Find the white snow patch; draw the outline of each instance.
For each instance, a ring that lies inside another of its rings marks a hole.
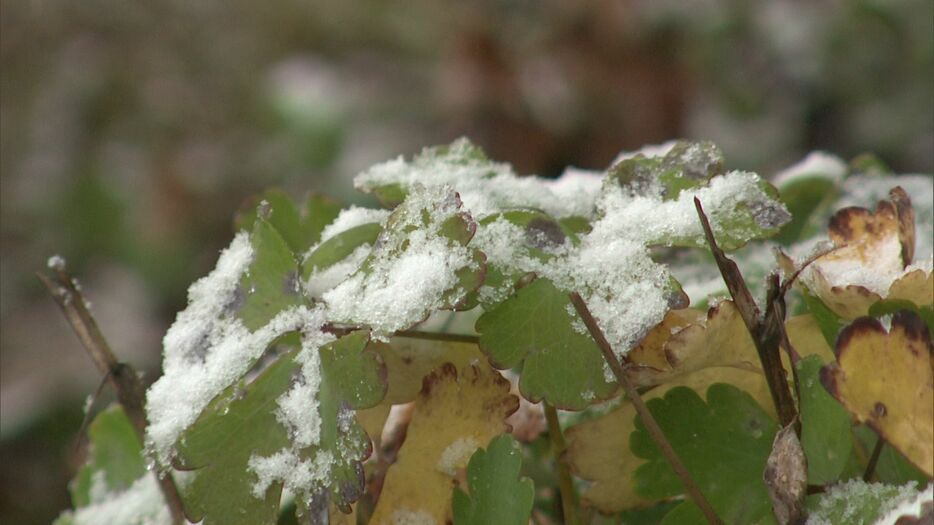
[[[480,447],[480,443],[472,436],[468,436],[459,438],[449,445],[442,453],[436,465],[437,470],[452,477],[456,476],[458,470],[466,467],[472,454]]]
[[[847,165],[839,157],[820,151],[815,151],[810,153],[802,160],[796,164],[776,174],[773,180],[774,184],[779,187],[783,186],[801,178],[812,177],[819,177],[828,179],[834,182],[842,181],[848,172]]]
[[[327,485],[334,460],[333,454],[328,451],[321,450],[317,451],[313,460],[305,460],[299,457],[293,450],[283,449],[273,455],[265,457],[254,455],[249,459],[248,468],[256,474],[258,478],[252,488],[253,497],[262,499],[270,485],[276,482],[283,482],[283,489],[296,494],[301,493],[307,493],[310,489]]]
[[[368,244],[363,244],[355,248],[351,254],[342,260],[332,265],[322,269],[316,268],[305,283],[305,291],[306,295],[315,299],[320,299],[324,293],[332,289],[345,280],[357,270],[372,250],[372,246]]]
[[[75,525],[170,525],[172,520],[155,477],[150,473],[136,480],[126,491],[114,492],[92,490],[90,505],[66,512],[61,516],[71,519]],[[92,489],[97,485],[96,481]]]
[[[394,510],[391,517],[391,525],[437,525],[437,522],[431,514],[423,510],[412,510],[401,508]]]
[[[901,518],[906,517],[921,518],[927,505],[927,512],[931,512],[931,507],[934,506],[934,484],[928,484],[927,488],[913,497],[908,497],[877,520],[876,525],[895,525]]]
[[[332,223],[328,225],[322,230],[319,244],[324,242],[339,234],[361,225],[373,223],[384,224],[390,213],[389,210],[364,208],[362,207],[353,206],[342,210]]]

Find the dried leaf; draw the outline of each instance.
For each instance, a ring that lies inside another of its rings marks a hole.
[[[773,512],[779,524],[784,525],[798,523],[802,515],[804,502],[807,494],[807,463],[802,445],[795,433],[794,425],[790,425],[783,428],[776,434],[771,453],[768,458],[763,476],[772,502]]]
[[[917,314],[908,311],[894,313],[891,329],[887,332],[878,320],[869,317],[859,318],[841,332],[836,347],[837,362],[824,367],[821,372],[821,381],[830,393],[845,406],[858,421],[867,423],[914,464],[929,476],[934,476],[934,356],[931,337],[926,325]]]

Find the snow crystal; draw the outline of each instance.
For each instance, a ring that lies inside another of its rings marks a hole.
[[[338,262],[332,265],[322,269],[316,268],[304,284],[305,294],[310,297],[320,299],[324,293],[330,290],[345,280],[359,268],[362,263],[370,253],[372,248],[369,244],[363,244],[354,249],[349,256]]]
[[[916,482],[911,482],[902,486],[895,486],[878,483],[868,483],[858,479],[852,479],[830,487],[821,497],[817,509],[808,517],[807,525],[831,525],[831,523],[861,523],[867,508],[867,501],[879,501],[878,515],[884,515],[904,501],[917,496]]]
[[[271,484],[282,481],[284,490],[290,491],[294,493],[306,493],[313,487],[319,487],[327,484],[334,461],[334,456],[330,452],[322,450],[318,451],[312,460],[303,460],[293,451],[286,448],[268,457],[254,455],[249,459],[248,468],[256,474],[258,478],[252,488],[253,497],[262,499]]]
[[[321,383],[321,366],[319,348],[335,339],[333,335],[319,331],[316,327],[308,327],[302,338],[302,350],[295,359],[301,366],[301,376],[287,393],[278,398],[277,420],[288,429],[294,445],[299,449],[318,444],[320,440],[321,417],[317,398]]]
[[[819,177],[828,179],[834,182],[842,181],[848,172],[847,166],[839,157],[820,151],[810,153],[801,161],[777,174],[772,181],[775,185],[780,187],[790,183],[800,178],[811,177]]]
[[[57,254],[50,257],[47,262],[47,268],[54,270],[64,270],[66,266],[66,262],[64,258]]]
[[[321,235],[320,242],[324,242],[333,237],[352,228],[366,224],[375,223],[383,224],[390,214],[389,210],[364,208],[362,207],[353,206],[342,210],[332,223],[328,225],[322,230]]]
[[[480,447],[480,443],[471,436],[459,438],[449,445],[442,453],[436,465],[437,470],[452,477],[456,476],[458,469],[465,468],[472,454]]]
[[[428,512],[421,510],[414,511],[407,509],[400,508],[394,510],[391,517],[392,520],[391,525],[437,525],[437,521]]]
[[[550,181],[536,177],[518,177],[508,164],[491,162],[466,139],[459,139],[448,146],[440,148],[427,148],[409,163],[402,157],[373,166],[355,178],[355,186],[367,192],[381,186],[397,184],[409,189],[414,183],[429,186],[451,186],[458,192],[466,209],[479,219],[506,209],[528,207],[540,209],[556,217],[577,215],[590,216],[597,190],[597,177],[579,170],[569,170],[559,179]]]
[[[168,508],[165,503],[155,476],[148,474],[136,480],[126,491],[111,493],[94,489],[100,480],[95,481],[92,487],[90,505],[66,512],[61,517],[71,520],[75,525],[170,525],[172,521]],[[103,475],[103,471],[96,473]]]
[[[907,516],[920,518],[925,511],[925,506],[927,506],[928,512],[934,502],[934,484],[928,484],[927,488],[913,497],[908,497],[877,520],[876,525],[896,525],[902,517]]]
[[[374,338],[380,338],[420,321],[432,311],[442,308],[442,294],[458,285],[457,272],[471,263],[471,251],[442,235],[440,229],[445,221],[460,212],[460,202],[449,186],[439,186],[427,188],[415,184],[406,200],[394,212],[387,230],[382,233],[365,267],[322,295],[329,310],[329,319],[341,322],[365,324],[374,329]]]

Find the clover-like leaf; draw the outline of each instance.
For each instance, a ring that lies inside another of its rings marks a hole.
[[[316,298],[337,285],[357,270],[367,256],[382,231],[382,225],[378,223],[366,223],[345,230],[324,241],[312,249],[302,263],[302,279],[305,284],[306,293]]]
[[[623,400],[618,407],[602,416],[571,427],[566,433],[568,448],[563,458],[577,476],[593,481],[582,495],[583,504],[595,507],[605,514],[649,506],[662,498],[642,495],[638,492],[634,477],[635,471],[647,462],[645,458],[634,455],[630,447],[630,436],[635,428],[636,411],[631,402]],[[674,379],[645,393],[646,400],[659,398],[674,387],[682,386],[703,392],[713,383],[722,382],[736,386],[753,396],[762,407],[770,407],[772,402],[764,376],[758,373],[732,367],[720,367],[703,369]]]
[[[680,386],[668,391],[663,398],[650,400],[647,404],[668,440],[719,516],[727,523],[751,523],[772,521],[771,504],[762,476],[777,428],[776,424],[750,395],[731,385],[718,383],[707,389],[707,402],[703,401],[694,390]],[[631,436],[630,445],[634,454],[648,461],[635,471],[636,491],[645,498],[664,498],[682,494],[685,489],[650,437],[641,421],[636,419],[636,429]],[[691,501],[685,501],[664,517],[663,524],[701,523],[705,521],[698,507]]]
[[[808,482],[815,485],[829,484],[839,479],[847,464],[853,445],[853,437],[850,430],[852,424],[850,416],[844,408],[830,396],[820,382],[819,373],[823,363],[819,355],[810,355],[797,363],[800,392],[799,409],[801,424],[801,440],[807,459]]]
[[[467,478],[469,486],[469,494],[458,488],[454,488],[453,503],[454,525],[486,525],[490,524],[511,525],[528,525],[534,498],[534,485],[531,479],[519,477],[522,464],[522,457],[517,444],[510,435],[502,435],[493,439],[486,450],[480,448],[471,456],[467,469]]]
[[[682,191],[697,188],[707,183],[712,177],[724,173],[724,158],[719,148],[711,142],[697,142],[677,141],[662,155],[646,155],[642,153],[624,157],[608,169],[607,180],[614,182],[632,194],[639,195],[658,190],[660,198],[666,200],[676,200]]]
[[[412,189],[405,201],[392,212],[374,248],[353,275],[322,295],[332,319],[337,322],[366,325],[372,327],[378,339],[419,322],[435,309],[467,307],[468,295],[480,286],[485,266],[483,254],[467,246],[477,227],[468,213],[462,211],[460,199],[449,187],[442,186],[429,188],[419,186]]]
[[[915,465],[929,476],[934,476],[934,414],[931,409],[934,404],[934,349],[926,324],[912,311],[900,311],[893,315],[890,331],[886,331],[879,321],[869,317],[859,318],[841,332],[835,350],[838,359],[821,370],[821,381],[830,393],[845,406],[857,421],[866,423]]]
[[[534,402],[543,399],[557,407],[578,410],[585,408],[595,400],[607,398],[616,390],[616,383],[607,379],[604,371],[605,361],[598,347],[579,319],[566,293],[558,289],[548,279],[538,279],[517,291],[515,296],[486,312],[478,319],[476,327],[480,335],[480,346],[495,367],[505,370],[523,364],[519,387],[524,397]]]
[[[260,213],[260,207],[270,223],[282,237],[295,254],[303,254],[313,245],[319,241],[323,229],[336,218],[340,210],[340,205],[329,197],[313,194],[309,195],[299,208],[285,192],[279,189],[270,189],[251,198],[235,219],[235,230],[251,229]]]
[[[503,420],[518,408],[518,399],[509,393],[510,385],[499,373],[485,364],[469,365],[460,372],[451,364],[445,364],[425,379],[423,388],[415,402],[415,406],[406,439],[398,453],[398,461],[388,469],[381,495],[370,521],[373,525],[392,524],[407,516],[420,516],[425,520],[433,519],[436,523],[446,523],[452,519],[452,490],[459,482],[459,473],[464,469],[475,450],[496,436],[509,431],[508,425]]]
[[[385,393],[382,366],[375,354],[366,350],[367,332],[357,331],[319,348],[305,344],[301,354],[295,349],[280,357],[248,385],[237,387],[214,400],[194,425],[185,432],[178,447],[177,467],[196,471],[184,494],[187,515],[194,521],[204,519],[205,523],[242,524],[272,523],[276,517],[283,485],[306,501],[331,501],[346,510],[363,490],[362,461],[370,454],[370,440],[355,421],[352,409],[376,405]]]

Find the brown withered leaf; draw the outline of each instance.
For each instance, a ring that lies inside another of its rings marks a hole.
[[[927,326],[915,312],[905,310],[893,314],[891,329],[887,332],[878,320],[868,317],[859,318],[840,332],[835,349],[837,360],[821,369],[821,380],[825,387],[860,422],[865,422],[916,466],[929,476],[934,476],[934,349]]]
[[[406,439],[398,453],[398,461],[388,469],[382,491],[370,522],[375,525],[394,523],[403,517],[426,519],[430,517],[438,523],[450,522],[452,518],[451,503],[453,487],[462,484],[463,471],[475,449],[488,443],[494,437],[510,430],[504,420],[518,408],[518,398],[509,393],[511,383],[483,361],[475,365],[465,365],[460,371],[448,362],[427,376],[418,395]]]

